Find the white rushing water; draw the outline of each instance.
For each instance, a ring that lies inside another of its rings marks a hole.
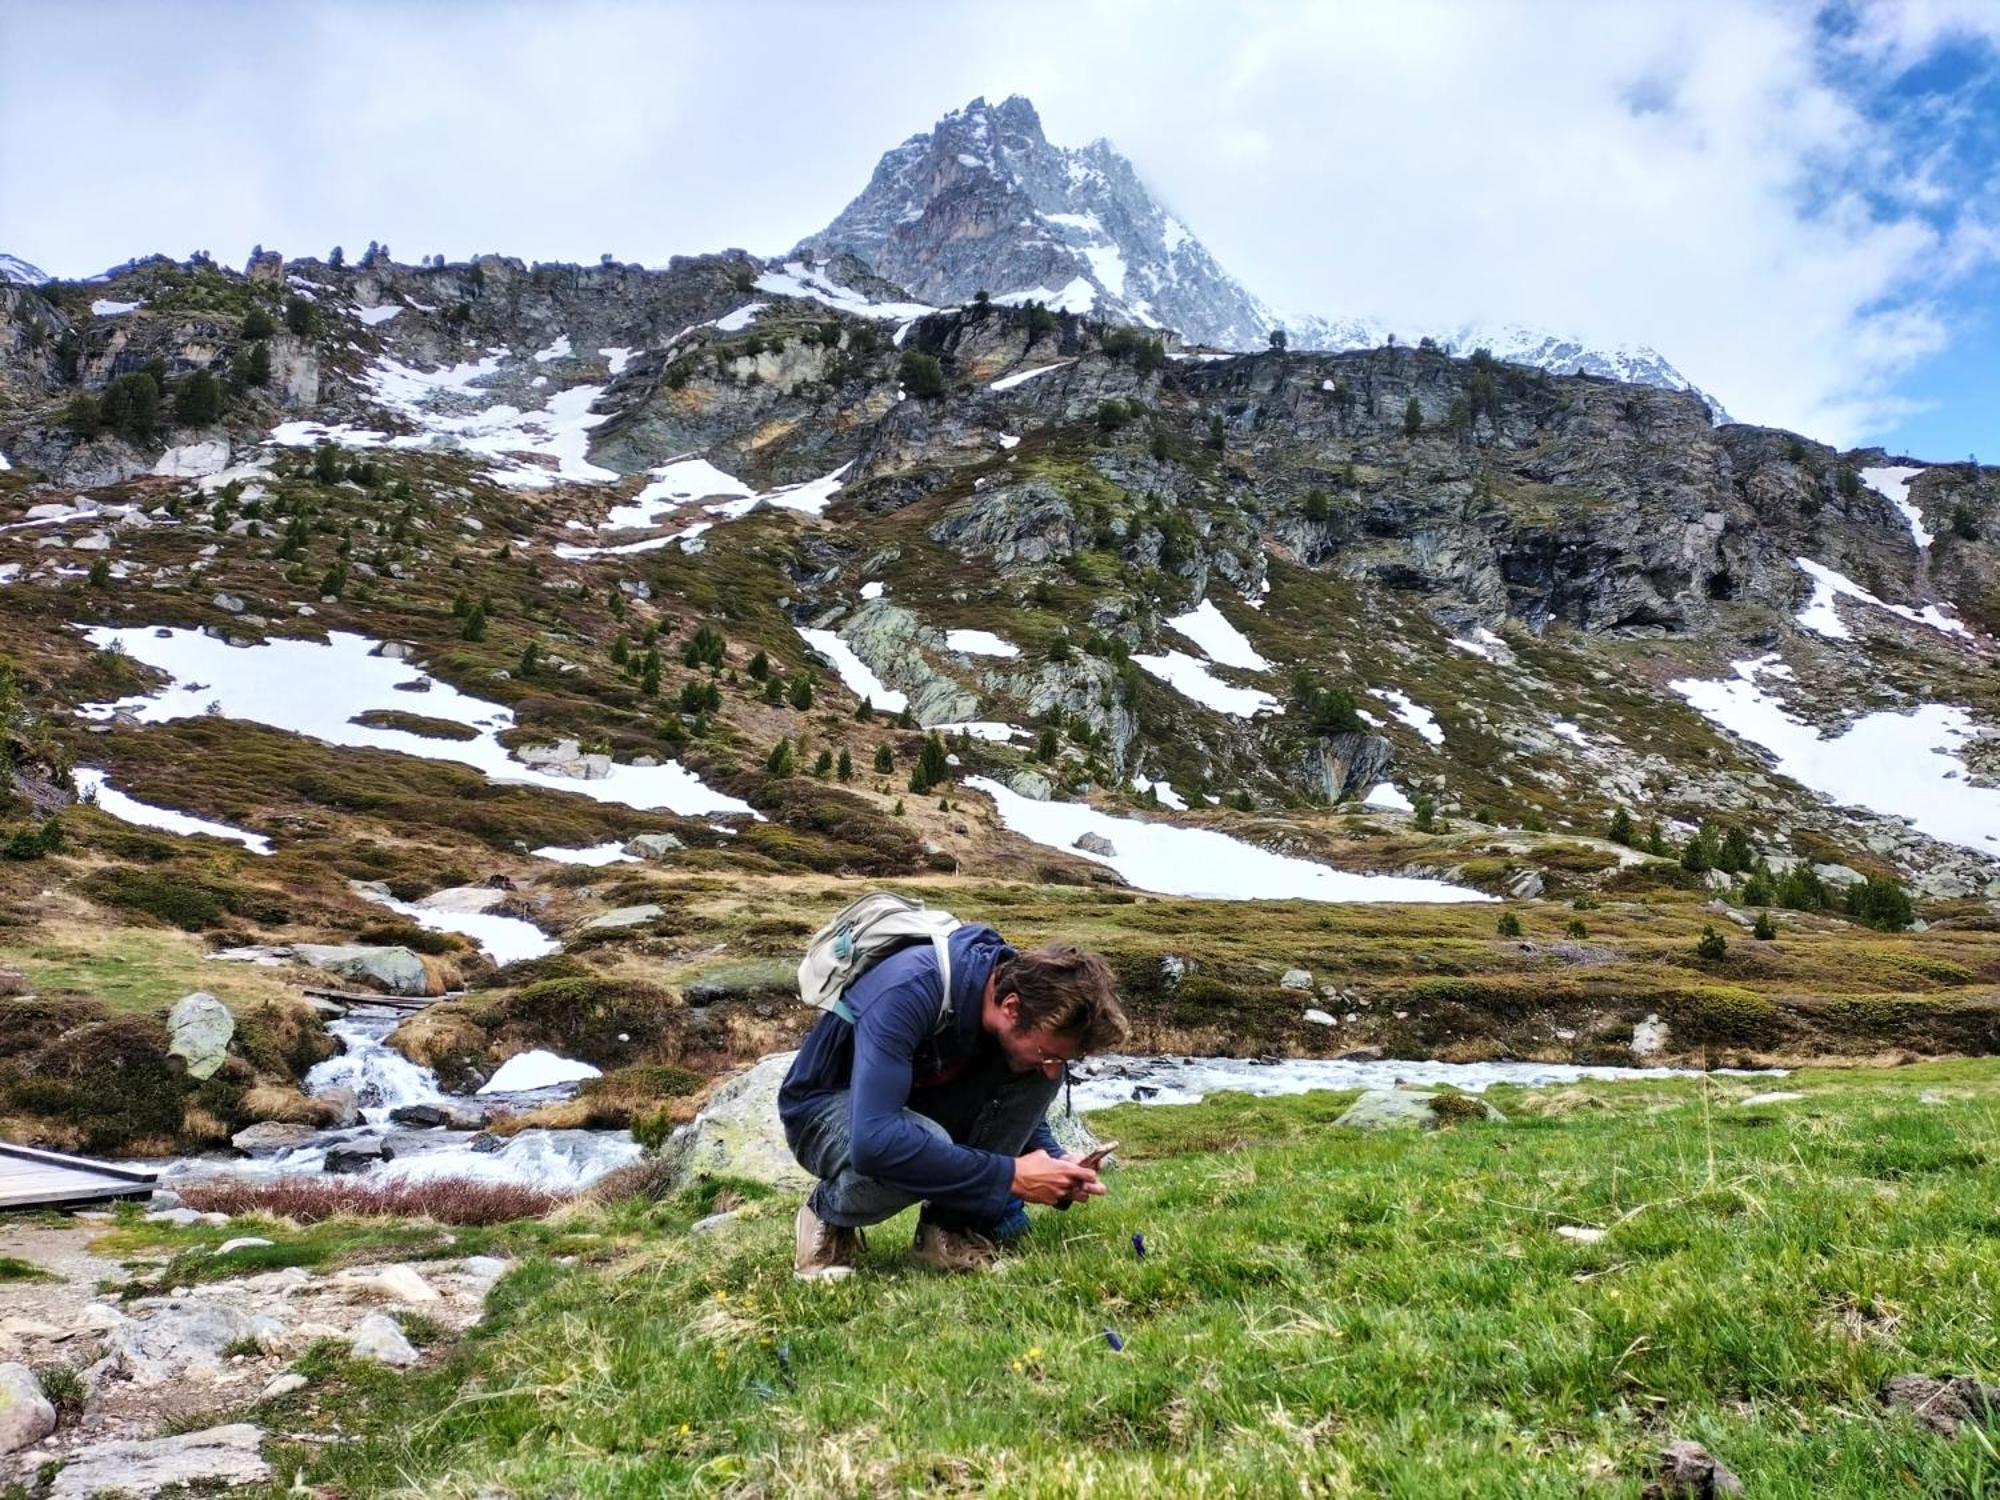
[[[411,1061],[383,1043],[402,1017],[396,1012],[363,1009],[329,1023],[327,1030],[343,1043],[342,1053],[311,1068],[304,1079],[305,1092],[318,1096],[340,1088],[354,1091],[365,1120],[375,1124],[386,1120],[391,1110],[415,1104],[441,1104],[448,1101],[433,1070]]]
[[[331,631],[325,643],[281,637],[239,647],[192,629],[89,627],[85,636],[101,650],[116,646],[135,660],[168,673],[174,681],[160,692],[79,709],[80,716],[102,720],[124,711],[146,724],[214,714],[266,725],[339,746],[374,748],[471,767],[498,783],[533,785],[645,810],[663,808],[686,815],[753,813],[747,803],[714,791],[674,760],[650,767],[613,763],[604,777],[583,780],[531,767],[513,758],[498,737],[514,725],[513,711],[430,678],[409,662],[375,654],[378,643],[360,635]],[[356,723],[355,717],[372,710],[398,710],[469,727],[477,733],[470,740],[450,740]],[[414,679],[428,683],[422,693],[401,690]]]
[[[1291,1095],[1314,1091],[1446,1084],[1476,1094],[1497,1083],[1530,1087],[1590,1081],[1636,1081],[1699,1076],[1698,1070],[1658,1067],[1627,1067],[1522,1062],[1454,1063],[1435,1061],[1299,1059],[1251,1059],[1106,1055],[1074,1065],[1073,1101],[1078,1110],[1101,1109],[1128,1102],[1164,1105],[1193,1103],[1214,1092],[1236,1092],[1261,1096]],[[1753,1071],[1782,1077],[1785,1069]]]
[[[475,1101],[445,1093],[433,1071],[412,1062],[385,1045],[385,1039],[403,1017],[396,1011],[363,1007],[328,1026],[343,1045],[343,1054],[311,1068],[304,1083],[308,1092],[321,1095],[335,1089],[354,1089],[362,1109],[362,1125],[318,1131],[310,1141],[270,1157],[228,1159],[209,1157],[187,1158],[167,1164],[161,1179],[166,1185],[218,1176],[265,1178],[323,1173],[329,1149],[387,1139],[394,1155],[357,1176],[363,1182],[453,1179],[529,1185],[560,1191],[580,1190],[613,1169],[644,1154],[628,1130],[530,1129],[500,1141],[466,1129],[400,1129],[389,1122],[391,1111],[411,1105],[436,1105],[476,1111]],[[542,1088],[488,1095],[487,1105],[531,1104],[567,1091]]]

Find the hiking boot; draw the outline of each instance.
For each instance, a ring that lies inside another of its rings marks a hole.
[[[859,1249],[859,1234],[857,1230],[831,1225],[820,1219],[807,1203],[800,1206],[795,1221],[795,1277],[804,1280],[834,1280],[850,1276],[856,1268]]]
[[[933,1270],[957,1273],[975,1273],[995,1270],[1000,1250],[993,1240],[977,1232],[948,1229],[928,1222],[919,1222],[911,1256],[918,1264]]]

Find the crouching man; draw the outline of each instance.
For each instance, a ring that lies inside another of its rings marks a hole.
[[[803,1044],[779,1095],[779,1111],[794,1158],[819,1181],[796,1218],[795,1271],[806,1280],[848,1276],[856,1266],[860,1229],[921,1203],[913,1258],[936,1270],[973,1271],[991,1268],[997,1254],[996,1232],[1021,1214],[1020,1202],[1064,1206],[1105,1192],[1095,1169],[1065,1158],[1044,1118],[1074,1059],[1117,1046],[1128,1030],[1109,967],[1095,954],[1056,944],[1018,954],[989,926],[964,923],[943,936],[945,964],[931,941],[896,948],[845,987],[840,1008],[822,1016]]]

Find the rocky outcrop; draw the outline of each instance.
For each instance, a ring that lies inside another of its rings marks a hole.
[[[408,948],[396,946],[298,944],[293,947],[294,956],[303,962],[346,978],[371,985],[392,994],[416,996],[442,993],[444,986],[428,971],[421,957]]]

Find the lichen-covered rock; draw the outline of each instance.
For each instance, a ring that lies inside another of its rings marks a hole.
[[[1719,1497],[1742,1496],[1746,1492],[1740,1479],[1701,1445],[1687,1439],[1674,1439],[1660,1449],[1658,1479],[1644,1492],[1648,1500],[1715,1500]]]
[[[169,1012],[170,1052],[186,1060],[189,1075],[196,1079],[208,1079],[220,1069],[227,1057],[229,1044],[235,1032],[234,1016],[217,997],[207,992],[195,991],[178,1000]]]
[[[664,859],[668,854],[685,849],[683,841],[671,833],[656,832],[636,835],[624,847],[624,852],[638,858],[652,860]]]
[[[663,913],[664,908],[657,904],[646,903],[615,909],[605,912],[583,924],[585,930],[609,930],[638,926],[655,919]]]
[[[1505,1117],[1491,1105],[1472,1095],[1401,1089],[1381,1089],[1365,1091],[1334,1123],[1338,1126],[1375,1131],[1399,1129],[1435,1129],[1460,1119],[1503,1121]]]
[[[0,1453],[10,1453],[40,1441],[55,1429],[57,1417],[36,1376],[28,1366],[15,1362],[0,1363]]]

